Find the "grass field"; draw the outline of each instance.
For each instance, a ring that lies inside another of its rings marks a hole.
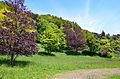
[[[109,75],[106,79],[120,79],[120,75],[111,75],[113,76]]]
[[[120,79],[120,76],[112,76],[111,79]]]
[[[54,75],[54,74],[68,71],[82,69],[87,69],[104,68],[120,68],[120,58],[115,58],[113,59],[96,57],[84,56],[68,56],[62,53],[56,53],[55,56],[46,56],[36,55],[32,57],[28,57],[22,56],[18,57],[16,63],[16,67],[15,65],[12,69],[12,67],[8,67],[7,64],[6,56],[0,56],[0,79],[45,79],[49,77]],[[119,78],[114,78],[114,75],[113,78],[111,77],[113,79],[117,79]]]

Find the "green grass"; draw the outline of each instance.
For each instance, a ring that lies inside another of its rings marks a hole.
[[[118,76],[119,75],[114,76],[116,75],[110,77],[112,78],[109,79],[120,79],[120,75]]]
[[[120,79],[120,75],[108,75],[106,79]]]
[[[61,53],[61,54],[56,53],[56,56],[44,56],[36,55],[32,57],[28,57],[22,56],[18,57],[17,61],[16,62],[16,67],[15,65],[12,69],[12,67],[8,67],[7,65],[7,61],[3,59],[8,58],[4,56],[0,56],[0,79],[45,79],[56,74],[57,73],[58,73],[74,70],[83,69],[87,69],[104,68],[120,68],[120,58],[116,58],[112,59],[96,57],[84,56],[68,56],[64,54]]]

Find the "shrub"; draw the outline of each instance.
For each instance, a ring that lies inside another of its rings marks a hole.
[[[114,51],[115,50],[111,47],[108,47],[102,46],[100,47],[99,56],[104,57],[106,57],[111,58],[115,56]]]

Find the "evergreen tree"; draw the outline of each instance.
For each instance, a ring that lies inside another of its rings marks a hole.
[[[106,36],[104,30],[103,30],[101,34],[101,39],[104,35],[104,38]]]

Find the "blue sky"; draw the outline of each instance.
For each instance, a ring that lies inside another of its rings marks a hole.
[[[29,10],[33,11],[34,13],[43,14],[50,14],[58,16],[63,18],[64,19],[65,19],[77,22],[83,29],[86,29],[90,31],[95,32],[101,33],[102,29],[103,30],[107,33],[114,34],[120,34],[120,0],[25,0],[25,4]]]

